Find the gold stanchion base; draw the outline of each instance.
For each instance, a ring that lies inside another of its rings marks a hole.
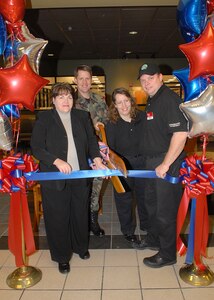
[[[208,266],[203,270],[201,270],[195,266],[195,264],[188,265],[188,264],[184,266],[179,270],[179,274],[182,280],[187,283],[194,286],[207,286],[211,284],[214,280],[214,273],[210,270]]]
[[[22,289],[30,287],[34,285],[40,281],[42,277],[42,271],[37,268],[30,266],[24,266],[18,268],[9,275],[8,276],[6,281],[8,286],[15,289]]]

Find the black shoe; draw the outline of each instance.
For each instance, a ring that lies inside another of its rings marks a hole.
[[[155,255],[150,257],[144,258],[143,263],[147,266],[153,268],[158,268],[166,266],[175,264],[176,263],[176,259],[174,260],[169,260],[165,258],[161,257],[159,253],[155,254]]]
[[[105,231],[101,228],[98,222],[98,211],[91,211],[90,214],[90,229],[91,231],[95,236],[102,237],[105,235]]]
[[[64,274],[70,272],[70,267],[69,263],[58,263],[58,267],[59,271],[60,272]]]
[[[79,254],[79,256],[80,258],[85,260],[90,258],[90,255],[89,251],[87,251],[83,254]]]
[[[105,235],[105,231],[101,228],[100,227],[98,224],[99,227],[95,228],[91,228],[91,231],[95,236],[102,237]]]
[[[149,244],[146,239],[142,239],[141,241],[132,243],[132,247],[138,250],[142,250],[147,249],[154,250],[158,251],[159,249],[160,248],[156,245]]]
[[[132,235],[124,234],[124,238],[129,242],[132,243],[137,242],[135,243],[139,242],[136,236],[133,234]]]

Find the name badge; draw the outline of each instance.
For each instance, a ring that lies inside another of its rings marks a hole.
[[[153,118],[153,112],[147,112],[147,120],[152,120]]]

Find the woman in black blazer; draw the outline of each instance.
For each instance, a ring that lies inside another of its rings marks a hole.
[[[73,95],[74,91],[71,85],[67,83],[58,83],[53,86],[51,98],[55,107],[56,108],[39,113],[32,132],[31,145],[32,152],[35,158],[39,160],[41,172],[52,172],[59,171],[67,174],[74,170],[84,170],[89,169],[88,158],[92,158],[98,170],[107,168],[102,163],[96,136],[88,113],[84,111],[73,109]],[[41,181],[42,202],[43,206],[45,226],[52,260],[57,261],[60,273],[66,273],[70,271],[70,267],[69,262],[73,252],[79,254],[80,258],[85,259],[90,257],[88,250],[89,235],[88,224],[88,210],[90,185],[91,181],[88,179],[74,179],[68,180]]]

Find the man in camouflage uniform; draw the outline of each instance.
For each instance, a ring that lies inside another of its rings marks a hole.
[[[106,123],[107,119],[107,106],[105,101],[102,97],[95,93],[91,92],[92,76],[92,71],[90,67],[86,65],[79,65],[74,72],[74,80],[77,85],[77,89],[75,97],[75,106],[77,109],[81,109],[89,112],[91,116],[92,121],[94,125],[98,122]],[[90,200],[90,229],[94,235],[102,237],[105,233],[103,229],[99,225],[98,220],[99,202],[100,192],[102,187],[103,179],[101,178],[94,178],[93,180],[91,193]]]

